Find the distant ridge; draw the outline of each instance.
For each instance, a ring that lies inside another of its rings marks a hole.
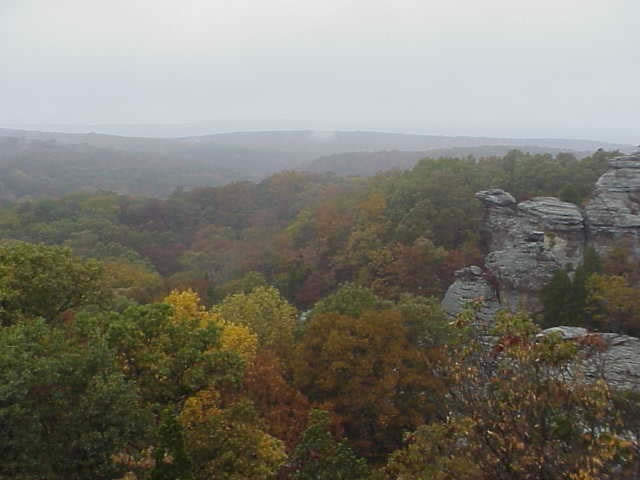
[[[279,171],[293,170],[363,176],[395,168],[409,169],[422,157],[501,156],[514,148],[533,153],[551,153],[568,152],[580,157],[599,149],[630,151],[632,146],[585,140],[543,139],[498,139],[486,137],[455,137],[372,132],[279,131],[225,133],[193,137],[169,138],[130,137],[92,133],[63,133],[7,129],[0,129],[0,200],[10,201],[45,196],[54,197],[78,191],[108,190],[126,194],[160,197],[167,197],[178,187],[191,188],[220,185],[241,181],[259,181]]]
[[[532,154],[547,154],[570,153],[580,159],[590,155],[592,151],[581,152],[558,148],[521,145],[488,145],[475,147],[456,147],[415,152],[395,151],[361,152],[354,152],[342,153],[319,157],[313,160],[304,170],[315,173],[333,173],[340,176],[371,176],[381,172],[396,169],[404,170],[413,168],[420,159],[427,158],[465,158],[471,156],[480,159],[488,157],[503,156],[515,149]]]
[[[131,137],[93,133],[67,133],[6,129],[0,129],[0,138],[9,136],[72,144],[84,144],[100,147],[139,151],[153,151],[171,149],[181,149],[186,146],[203,145],[294,152],[310,154],[317,156],[348,152],[393,150],[404,151],[422,151],[442,148],[492,146],[498,145],[539,147],[561,149],[567,151],[593,151],[599,149],[629,151],[633,149],[632,145],[576,139],[530,138],[507,138],[423,135],[361,131],[322,131],[308,130],[239,132],[172,138]]]

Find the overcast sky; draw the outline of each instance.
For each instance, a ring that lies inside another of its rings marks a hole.
[[[0,126],[135,124],[198,124],[217,129],[371,129],[467,135],[583,137],[640,143],[640,0],[121,0],[0,0]]]

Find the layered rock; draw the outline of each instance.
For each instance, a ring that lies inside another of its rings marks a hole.
[[[482,299],[484,303],[478,314],[478,320],[484,327],[491,324],[496,312],[502,309],[514,310],[525,309],[533,313],[540,309],[539,292],[558,269],[565,268],[570,272],[581,263],[585,245],[589,242],[601,255],[617,242],[625,241],[640,260],[640,152],[610,160],[608,171],[598,179],[593,196],[586,205],[584,217],[578,206],[552,197],[538,197],[519,203],[508,193],[499,189],[481,191],[475,195],[486,207],[484,230],[490,253],[485,257],[485,271],[476,265],[456,271],[456,280],[448,289],[442,303],[443,309],[452,316],[458,314],[469,301]],[[640,391],[640,339],[613,333],[602,333],[597,336],[600,343],[586,365],[586,375],[592,378],[604,378],[614,388]],[[557,327],[544,332],[558,331],[565,339],[583,339],[588,333],[585,329],[577,327]]]
[[[538,197],[517,204],[513,196],[501,189],[490,189],[475,194],[486,206],[485,227],[485,236],[490,251],[485,260],[486,273],[478,267],[469,267],[456,272],[456,281],[448,290],[443,301],[443,308],[451,315],[458,314],[466,303],[478,297],[485,298],[486,307],[480,314],[480,321],[487,322],[499,308],[513,310],[524,309],[537,312],[541,306],[538,297],[539,292],[557,270],[568,266],[570,270],[576,267],[582,259],[585,237],[583,216],[577,206],[552,197]],[[488,278],[494,279],[496,288],[489,282]]]
[[[483,224],[483,233],[486,238],[489,251],[500,250],[512,246],[515,235],[514,232],[519,231],[519,222],[517,217],[516,202],[515,198],[511,194],[500,189],[493,189],[477,192],[475,196],[485,205],[485,218]]]
[[[560,268],[560,264],[552,254],[550,250],[545,248],[544,242],[528,242],[508,249],[491,252],[485,259],[486,268],[497,281],[501,306],[512,311],[523,310],[535,312],[540,310],[539,292],[551,279],[554,273]]]
[[[499,189],[477,192],[476,197],[482,201],[486,207],[485,232],[490,252],[485,261],[486,268],[497,280],[500,300],[503,306],[512,310],[522,308],[532,311],[539,310],[538,292],[551,278],[557,269],[568,267],[571,272],[582,260],[585,239],[584,220],[582,214],[576,205],[562,201],[553,197],[537,197],[517,204],[513,196]]]
[[[492,322],[495,315],[501,307],[494,287],[487,279],[485,274],[481,268],[477,266],[469,266],[455,272],[455,281],[448,289],[442,302],[443,309],[452,316],[459,314],[470,302],[480,300],[482,305],[477,313],[477,318],[484,326],[488,326]]]
[[[640,152],[630,155],[616,158],[609,161],[609,169],[596,182],[594,194],[585,207],[589,240],[599,253],[603,254],[615,243],[621,241],[627,241],[636,257],[640,257]]]
[[[485,205],[484,231],[489,252],[485,260],[486,275],[494,279],[497,287],[496,295],[503,307],[513,310],[520,308],[536,311],[541,307],[538,298],[539,291],[551,278],[556,270],[564,268],[571,272],[581,263],[585,245],[590,243],[601,255],[617,242],[624,241],[630,246],[633,254],[640,260],[640,152],[610,160],[608,170],[597,181],[594,193],[586,205],[584,217],[578,206],[552,197],[537,197],[518,203],[512,195],[500,189],[486,190],[476,193],[476,197]],[[447,292],[445,309],[451,309],[451,314],[457,310],[451,306],[465,301],[473,290],[483,291],[485,286],[476,276],[475,280],[462,280],[457,278],[452,291]],[[460,300],[453,301],[457,294]]]
[[[635,337],[613,333],[599,333],[591,335],[596,338],[596,346],[587,358],[585,366],[585,374],[588,378],[595,379],[603,378],[613,388],[623,390],[632,390],[640,392],[640,339]],[[573,327],[561,326],[544,330],[541,334],[548,334],[554,332],[559,333],[565,340],[577,340],[584,339],[590,332],[580,327]]]
[[[571,203],[561,201],[554,197],[536,197],[518,204],[519,217],[525,231],[544,231],[544,247],[561,267],[572,270],[580,264],[582,260],[585,241],[584,219],[582,213],[578,207]]]

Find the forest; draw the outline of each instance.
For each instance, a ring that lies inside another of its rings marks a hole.
[[[605,257],[588,248],[574,275],[560,269],[540,294],[543,312],[499,312],[490,332],[478,333],[475,320],[479,300],[451,319],[439,304],[459,268],[481,264],[488,248],[482,233],[483,209],[473,193],[486,188],[503,188],[520,200],[549,195],[581,206],[618,152],[599,150],[580,159],[571,153],[528,153],[514,149],[503,155],[422,157],[413,167],[365,176],[348,166],[349,176],[289,169],[253,181],[244,180],[212,186],[186,184],[165,195],[154,195],[153,177],[132,194],[114,188],[85,191],[76,184],[60,185],[40,199],[26,182],[20,199],[4,199],[0,215],[0,479],[253,480],[428,480],[633,479],[640,470],[640,395],[585,378],[576,366],[599,349],[598,335],[589,335],[577,343],[540,330],[559,325],[587,327],[591,330],[640,336],[639,265],[626,244],[614,245]]]

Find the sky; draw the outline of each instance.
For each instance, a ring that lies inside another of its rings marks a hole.
[[[636,0],[57,0],[0,0],[0,127],[21,128],[55,127],[104,130],[140,126],[166,133],[174,126],[217,131],[262,129],[377,130],[454,135],[587,138],[639,144],[640,135],[640,1]]]

